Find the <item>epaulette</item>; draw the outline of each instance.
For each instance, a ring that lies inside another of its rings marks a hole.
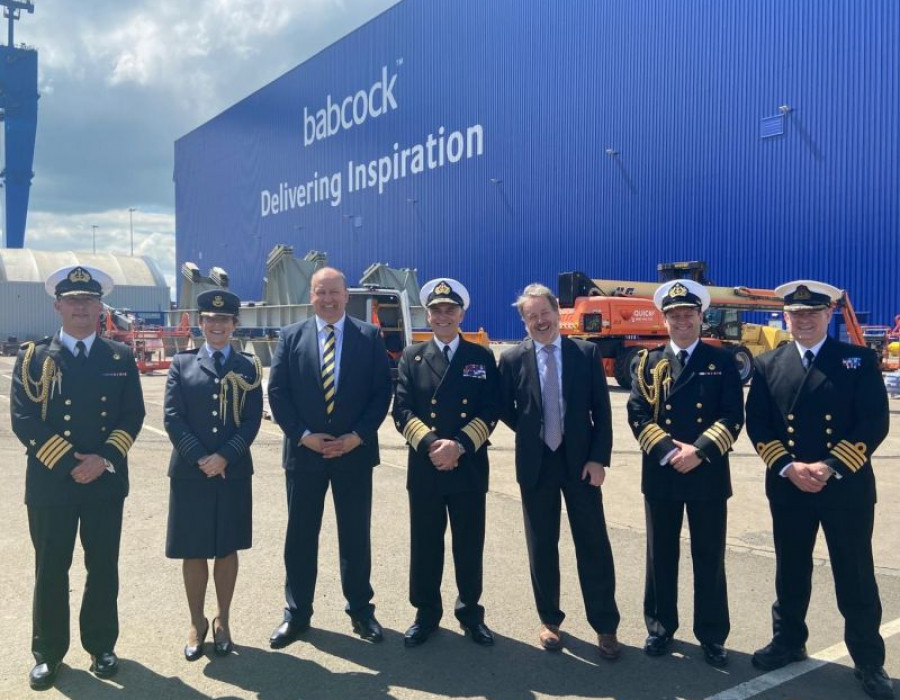
[[[240,351],[239,355],[240,354],[249,358],[253,358],[255,356],[254,353],[244,351]]]
[[[200,348],[198,347],[196,348],[192,348],[178,351],[176,354],[196,354],[199,352]]]

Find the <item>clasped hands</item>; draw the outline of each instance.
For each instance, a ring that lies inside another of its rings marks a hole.
[[[328,459],[339,457],[344,455],[358,447],[362,442],[361,438],[355,433],[348,433],[338,437],[324,433],[310,433],[302,438],[300,442],[302,445]]]
[[[810,493],[817,493],[823,489],[829,479],[833,474],[833,470],[823,462],[804,463],[795,460],[785,473],[785,475],[796,487],[802,491]]]
[[[459,448],[456,441],[451,439],[438,439],[429,446],[429,457],[437,470],[442,471],[449,471],[455,469],[458,465],[460,454]]]
[[[672,440],[679,450],[670,458],[669,463],[679,474],[686,474],[701,464],[702,460],[697,454],[697,448],[692,444],[682,442],[678,440]]]
[[[227,461],[220,455],[215,453],[203,457],[198,460],[198,465],[201,471],[209,478],[213,478],[219,476],[224,479],[225,477],[225,470],[227,466]]]
[[[86,454],[75,452],[74,456],[79,460],[79,464],[71,470],[70,475],[75,482],[82,485],[91,483],[101,476],[106,469],[106,463],[103,457],[96,454]]]

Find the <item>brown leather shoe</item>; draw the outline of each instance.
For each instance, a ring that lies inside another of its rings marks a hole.
[[[563,646],[559,630],[559,626],[553,625],[541,624],[539,632],[539,640],[542,648],[548,651],[560,651]]]
[[[598,635],[598,650],[601,658],[611,661],[617,660],[621,656],[622,650],[622,646],[618,641],[615,633],[604,634],[602,633]]]

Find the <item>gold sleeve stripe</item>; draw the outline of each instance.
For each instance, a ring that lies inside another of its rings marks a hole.
[[[649,454],[656,445],[668,437],[668,435],[661,427],[654,423],[650,423],[642,430],[638,437],[639,443],[642,450]]]
[[[480,418],[476,418],[462,428],[462,432],[468,436],[472,442],[476,451],[488,440],[490,432],[486,424]]]
[[[757,443],[756,448],[759,455],[766,464],[768,468],[772,468],[777,461],[783,457],[789,455],[783,444],[779,440],[775,440],[768,443]]]
[[[132,437],[125,431],[120,429],[116,429],[110,434],[106,442],[116,448],[123,456],[127,456],[128,451],[131,447],[134,441]]]
[[[858,443],[854,446],[851,442],[842,439],[831,451],[832,456],[833,455],[848,467],[851,471],[856,472],[866,463],[866,447],[864,443]]]
[[[734,438],[730,431],[719,423],[714,423],[702,434],[716,444],[722,455],[726,454],[733,443]]]
[[[56,465],[60,458],[73,448],[73,445],[58,435],[54,435],[46,441],[36,453],[37,459],[43,463],[47,468],[51,469]]]
[[[419,418],[412,418],[403,429],[403,436],[414,450],[417,450],[420,442],[431,431]]]

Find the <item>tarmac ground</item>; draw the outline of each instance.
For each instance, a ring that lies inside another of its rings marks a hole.
[[[179,562],[164,558],[168,494],[167,467],[171,446],[162,426],[163,373],[142,378],[148,418],[130,454],[131,494],[126,502],[120,569],[120,671],[112,680],[100,681],[88,672],[89,658],[78,642],[77,612],[84,581],[83,557],[77,545],[71,575],[73,642],[54,687],[41,697],[80,700],[255,698],[262,700],[326,700],[352,698],[530,700],[534,698],[613,698],[619,700],[777,700],[841,700],[866,697],[854,677],[845,646],[824,539],[817,544],[813,595],[808,616],[810,660],[765,675],[751,667],[750,654],[770,640],[774,569],[771,522],[763,487],[763,464],[742,434],[731,458],[734,497],[730,501],[727,565],[732,630],[727,645],[732,660],[725,670],[708,666],[691,631],[693,600],[687,532],[682,533],[680,627],[669,655],[650,659],[642,651],[645,629],[642,614],[645,556],[645,528],[640,482],[640,453],[626,423],[624,390],[611,390],[616,445],[603,494],[617,574],[617,598],[622,617],[619,638],[626,647],[622,658],[613,664],[600,659],[581,602],[571,537],[564,517],[560,545],[565,651],[554,655],[537,646],[538,620],[531,591],[519,492],[513,470],[513,434],[501,424],[492,437],[483,601],[497,644],[485,650],[463,637],[452,615],[455,587],[449,545],[443,587],[446,613],[440,630],[422,648],[404,649],[401,636],[415,615],[408,601],[409,524],[405,477],[406,449],[390,419],[380,429],[382,465],[375,470],[372,533],[376,615],[385,628],[385,642],[373,646],[352,635],[340,588],[335,523],[329,504],[323,525],[313,627],[291,646],[277,652],[268,648],[268,636],[283,618],[283,548],[286,508],[279,428],[266,420],[254,445],[254,548],[240,554],[240,572],[231,616],[236,653],[226,658],[215,657],[208,642],[206,656],[191,664],[181,656],[189,621]],[[5,526],[0,533],[0,644],[0,699],[29,697],[30,619],[34,561],[23,500],[25,452],[10,430],[8,392],[13,358],[0,358],[0,451],[6,466],[0,497]],[[900,510],[894,507],[900,500],[900,400],[891,400],[892,430],[874,457],[879,496],[874,541],[889,676],[900,678]],[[216,612],[211,581],[206,604],[210,619]]]

